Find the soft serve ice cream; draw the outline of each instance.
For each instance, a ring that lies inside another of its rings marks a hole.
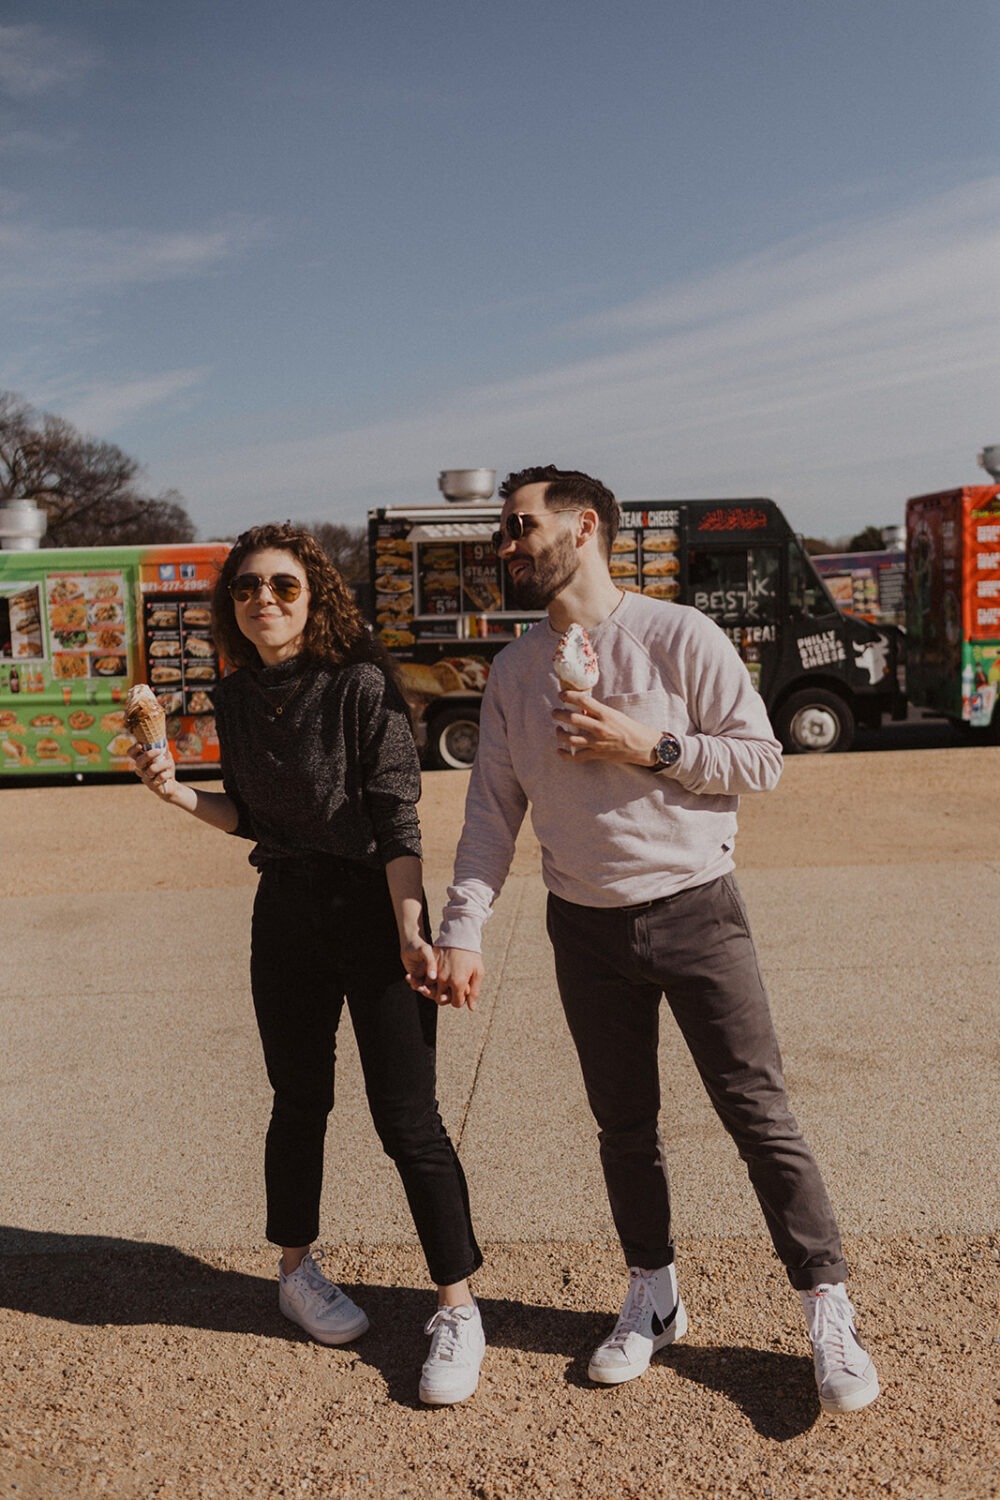
[[[560,639],[553,658],[554,670],[563,690],[580,691],[592,691],[599,678],[599,667],[596,653],[584,627],[575,623],[570,625]]]

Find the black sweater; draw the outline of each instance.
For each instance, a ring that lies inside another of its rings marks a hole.
[[[256,841],[249,861],[258,867],[269,860],[321,853],[378,867],[400,856],[422,854],[415,804],[420,792],[419,765],[406,707],[397,688],[374,663],[360,663],[328,668],[296,658],[275,667],[243,668],[222,679],[213,695],[220,742],[225,789],[240,813],[235,835]]]

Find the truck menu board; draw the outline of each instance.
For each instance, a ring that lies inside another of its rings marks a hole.
[[[527,611],[512,598],[509,577],[493,548],[492,535],[499,522],[499,507],[480,507],[477,514],[456,514],[438,509],[416,509],[408,515],[375,513],[369,525],[375,625],[384,643],[393,651],[405,651],[420,644],[488,637],[499,642],[513,638],[540,616],[540,611]],[[624,512],[611,563],[611,573],[622,587],[667,600],[680,598],[680,512],[670,508]]]
[[[812,564],[824,580],[837,607],[846,613],[854,615],[875,624],[890,624],[902,627],[905,623],[905,553],[885,550],[859,553],[823,554],[811,557]]]
[[[127,753],[132,742],[124,727],[124,701],[130,685],[147,680],[166,710],[171,747],[179,763],[197,765],[219,761],[211,694],[221,670],[210,635],[209,595],[227,547],[216,544],[205,546],[47,550],[0,553],[0,774],[73,774],[130,769]]]
[[[665,600],[677,600],[681,594],[679,550],[680,545],[679,512],[668,510],[634,515],[627,509],[623,514],[623,524],[613,544],[612,558],[609,565],[611,574],[620,587]]]
[[[966,634],[973,640],[1000,639],[1000,494],[988,492],[972,500],[965,511],[965,554],[967,561],[968,587],[965,594],[963,620]]]
[[[508,597],[506,577],[490,540],[496,524],[495,512],[466,519],[414,517],[375,523],[371,546],[375,623],[383,642],[393,650],[407,649],[423,641],[463,640],[479,635],[512,636],[523,615]]]

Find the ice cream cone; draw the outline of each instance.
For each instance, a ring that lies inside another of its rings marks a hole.
[[[554,669],[562,689],[574,691],[592,691],[599,678],[599,666],[596,653],[584,627],[574,622],[561,637],[553,658]]]
[[[125,707],[125,727],[135,740],[146,749],[161,749],[167,746],[166,718],[163,708],[147,684],[140,683],[133,686],[129,691]]]

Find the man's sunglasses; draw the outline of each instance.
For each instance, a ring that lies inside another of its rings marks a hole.
[[[280,574],[266,577],[253,573],[246,573],[238,576],[229,583],[228,590],[233,600],[240,603],[247,603],[267,584],[274,596],[285,603],[291,603],[298,598],[302,590],[302,581],[294,575]]]
[[[537,525],[544,515],[576,512],[578,507],[548,508],[541,516],[528,513],[510,513],[502,524],[501,528],[492,533],[491,542],[494,552],[498,553],[510,541],[516,542]]]

